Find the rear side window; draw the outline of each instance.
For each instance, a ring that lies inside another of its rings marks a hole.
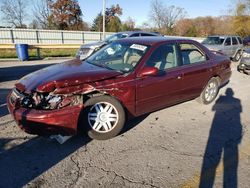
[[[234,45],[238,45],[238,42],[235,36],[234,38],[233,36],[232,41],[233,46]]]
[[[203,62],[207,60],[206,55],[202,52],[201,51],[198,47],[193,44],[187,43],[183,43],[179,45],[181,46],[180,47],[181,53],[183,65],[193,64]]]
[[[239,37],[237,37],[238,40],[240,44],[243,44],[242,39]]]
[[[154,35],[146,33],[141,33],[141,36],[154,36]]]
[[[134,33],[136,34],[132,34],[131,37],[139,37],[141,35],[138,33]]]
[[[152,54],[147,62],[146,66],[154,67],[158,68],[160,70],[164,70],[176,67],[178,66],[177,58],[176,53],[176,45],[172,44],[164,44],[160,46],[152,53]]]

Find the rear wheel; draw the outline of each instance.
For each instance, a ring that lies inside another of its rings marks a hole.
[[[95,97],[91,98],[85,102],[84,107],[85,107],[84,114],[84,125],[83,125],[86,129],[88,136],[94,139],[103,140],[108,139],[114,137],[119,134],[123,127],[124,127],[125,121],[125,113],[123,108],[119,101],[109,96],[97,96],[99,97]]]
[[[218,79],[214,78],[211,78],[202,92],[199,98],[198,99],[199,102],[203,104],[209,104],[214,101],[218,93],[219,89],[219,83]]]

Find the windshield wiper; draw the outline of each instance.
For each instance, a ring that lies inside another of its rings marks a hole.
[[[104,64],[93,63],[86,60],[84,61],[90,64],[104,68],[115,71],[120,73],[124,73],[123,74],[127,72],[121,70],[113,69],[110,67]]]
[[[105,67],[103,65],[91,62],[87,60],[84,61],[86,62],[93,65],[101,67]]]

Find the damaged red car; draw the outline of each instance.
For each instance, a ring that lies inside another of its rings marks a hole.
[[[161,109],[182,102],[198,98],[201,103],[208,104],[212,102],[216,97],[220,86],[228,82],[231,75],[230,60],[224,56],[213,54],[205,47],[199,43],[191,40],[177,39],[170,39],[163,37],[129,38],[116,41],[108,45],[94,54],[85,61],[74,60],[51,66],[28,75],[18,81],[13,89],[7,98],[8,109],[21,129],[31,134],[44,135],[62,134],[63,135],[74,135],[80,130],[85,130],[90,137],[96,139],[109,139],[119,134],[122,129],[126,124],[126,119],[135,117]]]

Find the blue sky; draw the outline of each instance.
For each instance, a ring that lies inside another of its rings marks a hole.
[[[161,0],[168,6],[174,5],[183,8],[186,10],[188,17],[192,18],[200,16],[214,16],[225,15],[229,14],[228,10],[229,10],[232,4],[233,0]],[[114,4],[119,4],[123,9],[123,14],[121,17],[122,21],[126,20],[129,16],[133,18],[136,22],[137,26],[148,20],[150,8],[151,0],[106,0],[106,7],[109,7]],[[84,21],[91,23],[99,12],[102,10],[102,0],[79,0],[80,5],[83,12],[83,17]]]

